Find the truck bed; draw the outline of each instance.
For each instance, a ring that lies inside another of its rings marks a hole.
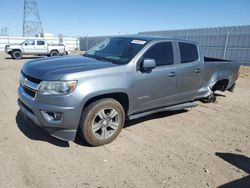
[[[229,62],[229,60],[222,59],[210,57],[204,57],[204,62]]]
[[[214,84],[216,81],[225,79],[229,79],[229,82],[228,87],[231,87],[235,80],[239,69],[240,64],[236,62],[228,60],[221,59],[208,57],[204,57],[204,80],[202,80],[206,83]]]

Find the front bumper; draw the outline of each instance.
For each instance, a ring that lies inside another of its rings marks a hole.
[[[5,53],[11,55],[12,54],[12,50],[10,49],[5,49]]]
[[[76,111],[75,107],[61,106],[56,105],[52,104],[48,104],[37,102],[37,100],[31,98],[26,94],[21,86],[18,89],[18,97],[19,95],[18,104],[19,106],[24,115],[34,122],[37,125],[41,127],[45,130],[52,136],[62,140],[69,141],[70,141],[74,140],[76,135],[79,122],[79,119],[76,114],[77,114]],[[55,112],[59,112],[63,114],[62,119],[61,121],[57,121],[51,122],[45,120],[41,114],[41,111]]]

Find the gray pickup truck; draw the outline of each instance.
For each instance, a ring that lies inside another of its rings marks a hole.
[[[20,75],[20,85],[18,89],[18,103],[22,112],[31,120],[46,130],[51,135],[60,139],[69,141],[75,139],[77,133],[90,145],[97,146],[109,143],[117,137],[124,125],[125,120],[139,118],[156,112],[179,110],[195,106],[197,100],[209,102],[214,100],[214,94],[215,90],[225,91],[233,89],[239,73],[239,64],[234,62],[211,58],[204,58],[200,49],[196,43],[190,41],[166,38],[135,36],[110,37],[88,51],[82,56],[54,57],[29,61],[23,65]]]

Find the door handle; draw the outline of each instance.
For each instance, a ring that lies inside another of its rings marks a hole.
[[[193,71],[196,73],[200,73],[201,71],[202,70],[198,68]]]
[[[171,72],[167,75],[170,77],[172,77],[176,76],[176,73],[175,72]]]

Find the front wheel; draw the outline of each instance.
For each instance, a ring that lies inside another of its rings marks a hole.
[[[11,55],[13,59],[18,59],[16,60],[22,59],[22,52],[20,51],[13,51]]]
[[[91,146],[98,146],[102,145],[107,144],[113,141],[119,134],[124,125],[125,119],[125,114],[124,110],[122,106],[119,102],[115,100],[110,98],[105,98],[107,99],[102,99],[94,102],[90,104],[83,110],[80,122],[79,129],[80,136]]]

